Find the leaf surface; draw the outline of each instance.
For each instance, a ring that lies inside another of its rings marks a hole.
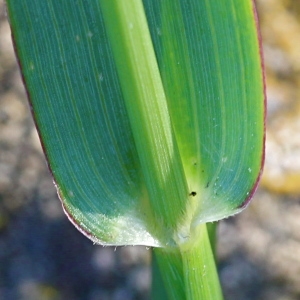
[[[7,5],[15,47],[36,123],[48,162],[64,209],[75,226],[95,242],[108,245],[139,244],[153,246],[164,246],[181,239],[186,239],[189,232],[200,223],[222,219],[238,212],[247,204],[260,176],[264,153],[264,85],[256,17],[252,0],[201,1],[159,0],[86,1],[80,0],[48,1],[30,0],[16,1],[8,0]],[[138,15],[129,16],[131,7]]]
[[[198,193],[201,204],[195,218],[195,222],[205,222],[223,218],[236,212],[247,203],[262,167],[264,130],[264,96],[263,77],[259,52],[259,43],[256,26],[256,17],[252,1],[191,1],[147,1],[146,10],[151,21],[150,27],[167,96],[171,115],[190,190]]]

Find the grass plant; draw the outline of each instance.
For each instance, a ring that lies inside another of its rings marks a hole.
[[[223,0],[219,1],[199,0],[112,0],[74,1],[6,0],[15,49],[35,121],[63,208],[71,222],[84,234],[94,242],[103,245],[146,245],[154,248],[152,295],[154,299],[223,299],[215,259],[215,222],[239,212],[246,207],[257,186],[264,159],[264,84],[257,19],[253,0]]]

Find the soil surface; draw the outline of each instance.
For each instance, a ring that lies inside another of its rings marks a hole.
[[[149,299],[149,289],[151,278],[150,264],[151,252],[144,247],[103,247],[94,245],[74,228],[64,215],[50,176],[30,113],[26,97],[13,51],[3,0],[0,0],[0,299],[9,300],[101,300],[111,299],[116,300]],[[239,215],[220,222],[218,237],[219,272],[226,300],[300,300],[300,37],[300,2],[293,0],[257,0],[263,40],[267,82],[268,108],[267,127],[266,160],[264,175],[259,189],[249,207]]]

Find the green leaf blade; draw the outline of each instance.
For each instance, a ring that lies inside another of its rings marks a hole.
[[[264,153],[264,84],[254,10],[252,1],[232,1],[227,2],[195,1],[191,2],[175,1],[166,1],[160,2],[144,1],[150,25],[153,40],[168,100],[173,123],[190,190],[196,192],[199,200],[198,211],[195,215],[194,224],[222,219],[239,211],[255,186],[261,171]]]
[[[152,41],[146,40],[144,29],[136,35],[136,42],[125,44],[129,33],[111,17],[111,7],[118,9],[123,5],[121,16],[127,22],[131,7],[120,1],[60,1],[21,1],[8,1],[8,8],[16,49],[41,138],[65,211],[74,225],[98,244],[143,244],[151,246],[170,246],[192,238],[193,228],[200,223],[218,220],[239,212],[251,194],[262,169],[264,138],[264,89],[255,19],[252,0],[233,0],[214,3],[210,1],[138,1],[130,0],[131,5],[145,9],[147,20],[142,20],[143,27],[148,21]],[[114,31],[117,26],[120,34],[120,43]],[[140,15],[131,14],[134,19],[141,22]],[[152,50],[152,42],[155,53],[147,56]],[[142,67],[151,61],[149,67]]]
[[[17,51],[28,92],[33,108],[35,119],[50,167],[66,212],[75,225],[96,242],[104,244],[137,244],[158,245],[157,241],[148,233],[151,229],[147,228],[144,220],[147,212],[140,200],[144,195],[139,163],[117,75],[103,23],[100,7],[95,3],[85,6],[80,2],[74,6],[72,1],[42,3],[38,1],[11,6],[11,27],[18,26],[19,30],[14,30]],[[60,10],[68,14],[57,14]]]

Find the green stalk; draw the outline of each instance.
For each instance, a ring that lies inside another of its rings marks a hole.
[[[161,272],[165,270],[160,270],[156,256],[152,251],[152,265],[151,263],[152,269],[152,275],[151,294],[151,299],[155,300],[164,299],[164,300],[168,299],[168,294],[166,289],[166,285],[165,287],[163,279]]]
[[[214,222],[210,223],[206,223],[207,230],[211,246],[212,252],[216,261],[217,258],[216,248],[217,244],[217,230],[218,222]]]
[[[155,224],[157,232],[165,232],[164,243],[171,244],[178,239],[176,232],[186,224],[186,208],[189,202],[189,194],[181,160],[172,126],[165,94],[156,59],[142,1],[138,0],[102,0],[100,3],[117,70],[137,149],[147,190],[147,196],[154,218],[150,223]]]
[[[181,300],[219,300],[223,299],[222,293],[219,281],[213,252],[211,247],[210,240],[205,223],[197,228],[197,232],[193,241],[173,249],[155,248],[154,251],[160,269],[164,284],[168,294],[168,299]],[[162,297],[158,297],[154,299],[166,299]],[[157,274],[153,274],[154,278]]]

